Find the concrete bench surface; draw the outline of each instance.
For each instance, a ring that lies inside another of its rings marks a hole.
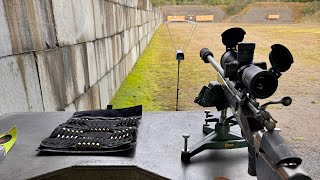
[[[257,179],[247,174],[248,161],[247,148],[226,150],[206,150],[191,158],[191,163],[186,165],[181,162],[180,157],[184,142],[181,134],[188,133],[192,136],[188,140],[188,145],[192,145],[203,139],[202,126],[205,115],[203,112],[148,112],[144,113],[140,122],[137,138],[137,145],[135,150],[122,156],[104,155],[106,156],[84,155],[68,155],[40,156],[36,150],[40,144],[42,140],[49,136],[52,131],[60,124],[66,121],[74,113],[70,112],[41,112],[37,113],[11,113],[0,116],[0,133],[3,133],[16,124],[18,131],[18,137],[16,143],[4,159],[0,163],[0,179],[27,179],[68,167],[87,166],[112,167],[117,166],[126,167],[135,166],[163,177],[171,179],[183,180],[184,179],[211,180],[218,176],[223,176],[232,179]],[[236,127],[232,127],[236,131],[240,131]]]

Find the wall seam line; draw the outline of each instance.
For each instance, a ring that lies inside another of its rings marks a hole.
[[[44,104],[43,94],[41,82],[40,77],[40,75],[38,63],[38,58],[36,54],[36,52],[32,52],[33,55],[35,59],[36,71],[37,71],[38,81],[40,90],[40,94],[41,98],[42,106],[43,111],[46,111]]]

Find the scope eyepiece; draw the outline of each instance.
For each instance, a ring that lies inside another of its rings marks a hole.
[[[243,84],[248,90],[250,94],[252,94],[253,97],[262,99],[270,97],[277,89],[278,85],[278,81],[277,76],[273,73],[269,71],[261,69],[260,67],[254,65],[250,65],[243,69],[241,77],[241,80]]]

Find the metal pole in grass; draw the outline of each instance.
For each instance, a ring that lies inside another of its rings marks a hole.
[[[187,20],[181,20],[177,21],[174,19],[171,21],[166,21],[165,23],[168,30],[169,35],[173,44],[176,55],[176,59],[178,63],[177,76],[177,80],[176,97],[176,111],[179,111],[179,91],[180,73],[180,62],[185,59],[184,54],[185,50],[191,39],[191,37],[192,37],[197,25],[195,22]],[[184,22],[192,24],[191,28],[186,39],[186,40],[183,45],[182,50],[176,48],[176,45],[171,34],[171,32],[168,24],[173,23],[184,23]]]

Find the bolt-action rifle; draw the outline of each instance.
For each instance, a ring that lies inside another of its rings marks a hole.
[[[248,173],[253,176],[257,176],[257,179],[311,179],[301,168],[302,159],[298,156],[290,146],[286,144],[279,133],[280,129],[276,128],[276,121],[266,109],[269,104],[281,104],[285,106],[289,106],[293,100],[289,97],[285,97],[279,101],[271,101],[260,106],[256,99],[264,99],[270,97],[276,90],[278,86],[278,79],[284,72],[288,70],[293,62],[293,58],[290,52],[285,46],[278,44],[271,45],[271,51],[269,55],[269,59],[272,66],[268,71],[266,62],[260,63],[254,63],[253,59],[255,44],[242,42],[246,33],[242,28],[230,28],[222,34],[222,41],[226,48],[226,52],[222,55],[220,64],[216,62],[212,53],[209,49],[205,48],[200,51],[200,56],[205,63],[210,63],[218,73],[218,81],[210,82],[208,86],[204,86],[195,101],[198,104],[205,107],[216,107],[218,111],[221,111],[221,116],[217,119],[207,111],[203,131],[208,135],[200,142],[192,146],[188,149],[185,143],[185,148],[182,152],[181,157],[182,161],[188,163],[191,157],[200,152],[206,149],[226,149],[248,147]],[[239,125],[241,130],[241,135],[231,131],[230,126]],[[227,118],[227,108],[231,109],[232,115]],[[215,122],[215,127],[211,128],[207,122]],[[185,139],[190,136],[184,135]]]

